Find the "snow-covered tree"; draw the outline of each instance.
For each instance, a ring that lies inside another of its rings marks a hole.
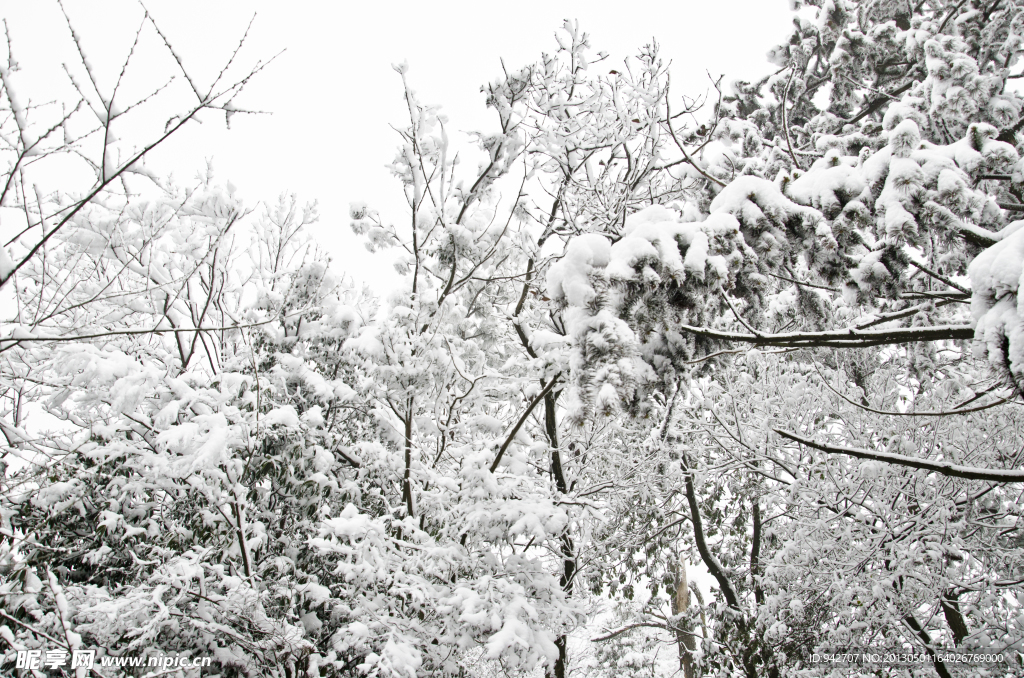
[[[21,468],[6,478],[3,498],[5,595],[18,597],[6,609],[23,620],[10,643],[47,642],[45,632],[112,656],[137,653],[212,655],[220,666],[246,672],[269,662],[304,662],[322,625],[316,613],[331,596],[316,580],[321,561],[309,544],[326,517],[360,493],[344,473],[342,444],[358,439],[362,421],[345,406],[349,392],[336,352],[361,321],[359,296],[331,273],[300,231],[316,214],[284,199],[253,225],[239,224],[246,211],[233,195],[206,180],[187,190],[166,185],[164,197],[112,212],[98,205],[84,209],[49,240],[46,258],[35,258],[18,273],[21,334],[7,342],[4,374],[14,408],[32,405],[51,422],[28,430],[8,420],[3,427],[9,449]],[[49,589],[37,584],[48,570]]]
[[[353,205],[352,226],[372,251],[389,250],[404,282],[381,301],[351,287],[303,232],[317,213],[289,198],[252,210],[208,175],[187,188],[156,179],[157,196],[118,195],[77,205],[12,275],[19,310],[0,346],[7,411],[0,423],[12,467],[2,480],[0,558],[1,634],[9,648],[97,646],[104,655],[155,653],[213,656],[222,675],[549,675],[824,676],[834,669],[810,658],[829,646],[903,647],[934,656],[945,648],[1004,653],[999,667],[932,663],[890,670],[887,675],[1011,675],[1021,667],[1021,398],[1024,342],[1017,298],[1021,268],[1021,98],[1014,90],[1024,2],[821,0],[799,3],[792,36],[768,56],[778,71],[758,83],[711,84],[717,100],[705,106],[675,90],[654,43],[620,64],[598,51],[572,21],[557,32],[558,50],[483,87],[495,126],[460,148],[444,114],[418,99],[405,66],[398,66],[408,110],[392,169],[404,201],[402,212]],[[711,595],[693,581],[708,572]]]
[[[681,473],[696,550],[719,585],[717,623],[703,657],[706,670],[752,676],[797,666],[815,646],[840,641],[827,628],[853,629],[926,648],[957,645],[1015,652],[1021,638],[1018,603],[1003,609],[1003,589],[1020,590],[1013,566],[980,576],[987,564],[1016,560],[1016,536],[1020,503],[1004,485],[1022,481],[1014,424],[1022,374],[1016,296],[1021,263],[1013,214],[1020,210],[1018,157],[1021,98],[1012,87],[1021,36],[1019,3],[824,2],[798,15],[791,40],[769,54],[780,70],[760,83],[737,83],[697,133],[674,129],[668,99],[661,118],[698,183],[678,199],[629,214],[618,234],[576,236],[547,275],[547,295],[561,303],[580,367],[573,386],[588,415],[597,417],[612,401],[628,407],[653,391],[686,395],[679,408],[695,411],[665,437],[666,459]],[[914,555],[935,543],[917,515],[923,507],[940,532],[957,543],[937,550],[935,569]],[[853,579],[841,579],[844,566],[833,554],[853,555],[853,544],[871,542],[876,551],[852,565]],[[970,518],[978,495],[992,497],[994,520],[981,526]],[[868,510],[871,535],[836,532],[834,546],[806,538],[862,524]],[[873,603],[848,595],[873,574],[882,577]],[[886,613],[852,627],[841,620],[863,604]],[[800,595],[796,583],[780,584],[781,571],[808,582],[817,568],[825,576]],[[765,360],[792,375],[766,386]],[[760,359],[738,345],[773,347]],[[787,395],[777,410],[770,406],[781,390],[814,396]],[[815,478],[807,464],[838,466]],[[958,610],[960,596],[972,599],[967,617]],[[980,371],[969,353],[973,351],[990,366]],[[911,570],[923,589],[915,589],[904,579]],[[892,398],[870,404],[880,387]],[[850,406],[864,423],[854,428]],[[823,525],[811,530],[809,511]],[[894,517],[878,514],[883,502]]]

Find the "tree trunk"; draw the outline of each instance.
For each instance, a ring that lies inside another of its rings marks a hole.
[[[690,624],[679,621],[676,633],[680,664],[684,678],[694,678],[694,671],[692,663],[692,654],[696,648]],[[683,614],[688,610],[690,602],[690,595],[688,585],[685,559],[680,559],[674,566],[675,592],[672,598],[672,616]]]
[[[945,618],[954,638],[955,645],[959,647],[970,632],[959,606],[958,592],[954,589],[950,589],[945,592],[942,598],[941,603]]]
[[[556,415],[556,401],[558,393],[549,393],[544,396],[545,412],[545,428],[551,450],[551,471],[559,494],[563,496],[568,493],[568,486],[560,456]],[[573,541],[569,531],[569,525],[566,526],[561,537],[562,573],[560,577],[560,585],[567,596],[572,594],[576,563],[576,558]],[[558,651],[558,656],[550,674],[556,678],[565,678],[568,659],[567,636],[563,634],[554,640]]]
[[[404,422],[404,471],[402,485],[403,499],[406,506],[407,517],[414,517],[414,509],[413,494],[411,482],[412,432],[413,434],[413,408],[412,400],[410,399],[406,418]]]

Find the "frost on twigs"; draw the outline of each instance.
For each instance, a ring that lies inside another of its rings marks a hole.
[[[0,285],[6,285],[14,273],[40,252],[50,237],[94,201],[123,205],[156,178],[144,163],[148,155],[186,125],[203,119],[207,111],[224,111],[226,117],[240,113],[253,113],[233,103],[248,82],[269,63],[260,60],[246,70],[236,59],[245,42],[244,36],[212,82],[204,83],[194,79],[157,21],[144,9],[132,45],[114,78],[107,80],[88,59],[90,37],[76,32],[73,20],[61,6],[67,26],[53,28],[54,35],[66,34],[67,48],[75,57],[65,65],[61,79],[68,81],[55,101],[49,92],[36,93],[16,60],[16,27],[6,30],[7,61],[0,64],[0,100],[9,112],[0,123],[0,211],[11,217],[19,213],[19,230],[7,234],[11,262],[0,261]],[[136,83],[136,62],[149,42],[170,53],[177,70],[161,75],[154,85],[152,72],[143,88]]]

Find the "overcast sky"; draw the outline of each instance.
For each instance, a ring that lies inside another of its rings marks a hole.
[[[341,268],[372,284],[379,269],[348,229],[348,203],[362,200],[386,214],[401,214],[402,194],[384,166],[392,160],[398,136],[390,127],[405,122],[400,79],[390,65],[407,61],[410,81],[423,103],[440,104],[456,130],[491,129],[492,123],[479,88],[500,73],[502,59],[511,70],[556,49],[553,34],[567,17],[579,20],[595,48],[610,53],[609,67],[656,37],[672,66],[674,91],[701,94],[708,88],[708,74],[748,79],[768,73],[765,52],[786,38],[792,15],[785,0],[674,0],[670,2],[568,2],[527,0],[505,3],[437,1],[427,2],[230,2],[215,0],[147,0],[147,4],[189,69],[207,79],[224,63],[255,12],[256,17],[242,60],[248,64],[286,50],[248,89],[243,102],[273,115],[235,119],[227,132],[222,118],[211,117],[176,137],[149,162],[154,169],[188,179],[211,157],[219,178],[230,180],[249,201],[271,200],[286,189],[320,202],[321,222],[315,233]],[[139,3],[127,0],[65,0],[66,7],[97,71],[115,77],[143,14]],[[69,55],[53,46],[67,44],[68,32],[54,0],[0,0],[20,62],[62,78],[59,63]]]

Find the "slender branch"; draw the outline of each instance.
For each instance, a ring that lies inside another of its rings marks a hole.
[[[197,332],[223,332],[253,328],[276,322],[281,318],[276,318],[249,324],[211,327],[177,328],[164,328],[158,327],[133,330],[114,330],[82,335],[69,335],[53,337],[42,336],[16,337],[12,336],[0,338],[0,352],[5,351],[22,343],[43,342],[69,342],[118,336],[127,336],[147,334],[164,334],[168,333],[177,335],[182,333]],[[285,320],[301,313],[297,313],[286,316]]]
[[[667,76],[666,87],[666,121],[669,129],[670,135],[676,145],[683,154],[686,162],[695,168],[703,177],[724,188],[726,184],[704,171],[688,153],[683,145],[678,139],[672,127],[671,119],[672,118],[669,106],[669,97],[670,77]]]
[[[792,145],[789,128],[786,118],[786,113],[785,106],[792,81],[795,75],[796,70],[795,65],[791,68],[791,73],[786,85],[780,105],[781,113],[781,123],[783,127],[790,156],[796,168],[802,171],[803,169],[796,157]]]
[[[852,328],[856,330],[862,330],[877,325],[912,316],[929,308],[930,302],[893,312],[879,314],[873,319],[857,325]],[[954,300],[945,300],[934,304],[937,308],[954,302]]]
[[[500,447],[494,460],[490,467],[492,473],[497,469],[504,454],[520,429],[534,409],[552,389],[558,381],[557,374],[530,402],[525,410],[519,419],[509,432],[504,441]]]
[[[71,649],[67,642],[59,639],[44,632],[8,614],[4,610],[0,609],[0,615],[12,622],[27,629],[32,633],[47,639],[60,645]]]
[[[675,627],[670,624],[647,622],[639,622],[630,624],[610,632],[602,636],[592,638],[590,642],[601,642],[609,640],[631,630],[638,628],[655,628],[664,629],[694,637],[699,637],[697,634]]]
[[[726,302],[733,314],[742,325],[745,328],[755,336],[759,337],[764,336],[748,323],[740,314],[732,303],[727,294],[722,294],[722,297]]]
[[[866,107],[862,111],[846,122],[848,124],[853,124],[873,113],[890,99],[906,91],[916,82],[912,80],[894,90],[890,93],[876,98]]]
[[[948,23],[952,18],[968,0],[961,0],[945,17],[938,28],[937,33],[941,34],[944,29]]]
[[[253,576],[253,569],[247,543],[245,537],[245,527],[243,515],[237,498],[232,504],[233,510],[237,523],[237,531],[241,553],[242,553],[244,570],[248,580]]]
[[[909,263],[923,272],[930,276],[954,289],[955,289],[965,294],[971,295],[971,291],[964,287],[955,283],[923,264],[910,259]]]
[[[406,505],[407,517],[411,518],[414,517],[414,508],[411,473],[412,457],[413,413],[413,408],[414,400],[410,397],[404,421],[404,468],[402,488],[403,494],[403,499]]]
[[[690,473],[685,476],[685,491],[690,510],[696,545],[703,561],[708,570],[716,579],[729,607],[740,610],[737,594],[723,567],[710,551],[706,542],[701,518],[693,484],[693,475]]]
[[[843,394],[830,384],[824,374],[822,374],[816,362],[812,362],[824,385],[835,394],[848,403],[862,410],[885,416],[903,416],[940,417],[967,414],[985,410],[1000,405],[1011,402],[1009,398],[1002,398],[997,395],[998,401],[970,408],[957,407],[951,410],[941,411],[909,411],[905,412],[880,410],[854,401]]]
[[[94,189],[74,205],[56,225],[43,235],[37,243],[4,275],[0,275],[0,287],[4,286],[45,244],[54,235],[80,211],[89,204],[112,182],[119,177],[129,168],[158,146],[209,105],[203,104],[178,120],[176,124],[157,139],[138,152],[127,162],[123,164],[107,177],[103,177]]]
[[[933,471],[945,476],[999,483],[1024,483],[1024,470],[996,469],[963,466],[946,462],[850,447],[825,444],[776,428],[775,432],[784,437],[804,445],[832,454],[843,454],[855,457],[923,470]]]

